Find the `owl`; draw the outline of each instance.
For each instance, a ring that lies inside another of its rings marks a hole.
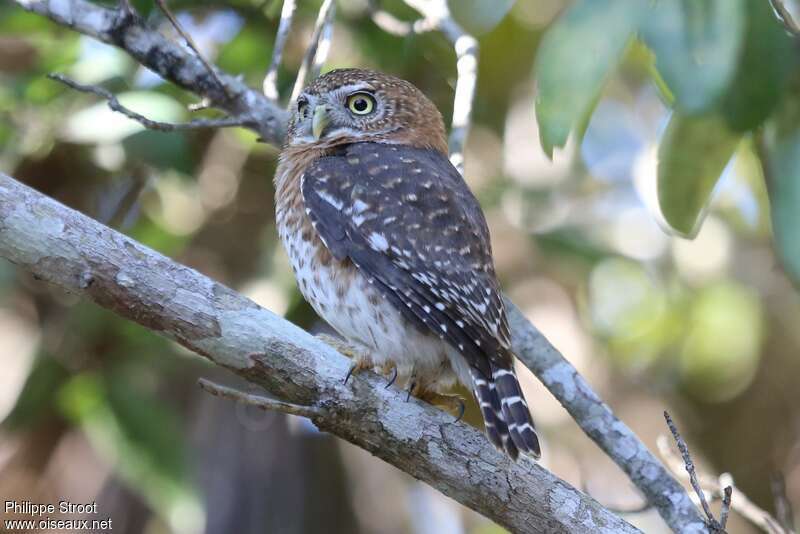
[[[313,309],[347,341],[342,351],[354,358],[352,372],[369,368],[394,373],[413,395],[434,404],[449,405],[447,391],[458,381],[473,392],[482,413],[489,442],[515,460],[521,452],[539,458],[540,446],[530,413],[513,369],[514,359],[506,314],[494,268],[488,228],[480,206],[463,179],[450,162],[443,118],[433,103],[411,83],[376,71],[356,69],[333,70],[312,82],[293,103],[287,138],[281,153],[275,178],[277,227],[301,292]]]

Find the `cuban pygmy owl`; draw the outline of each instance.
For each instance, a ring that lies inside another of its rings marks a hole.
[[[349,342],[356,370],[365,368],[394,369],[415,396],[436,403],[457,380],[473,391],[482,413],[488,438],[494,446],[516,460],[520,451],[539,458],[540,447],[531,417],[514,371],[508,323],[494,268],[487,225],[477,200],[449,160],[443,118],[433,103],[411,83],[379,72],[357,69],[344,69],[328,72],[308,86],[294,103],[287,139],[275,174],[277,228],[302,293],[318,314]]]

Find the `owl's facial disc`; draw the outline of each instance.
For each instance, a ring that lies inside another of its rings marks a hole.
[[[300,145],[321,142],[332,145],[381,137],[392,130],[381,120],[387,109],[381,98],[369,84],[358,83],[339,86],[323,92],[311,91],[303,93],[298,99],[294,116],[291,143]]]

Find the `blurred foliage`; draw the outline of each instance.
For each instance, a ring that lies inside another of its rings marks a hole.
[[[653,52],[655,64],[652,74],[666,101],[675,110],[659,151],[658,189],[660,206],[665,220],[680,235],[695,236],[715,186],[733,152],[740,133],[758,132],[785,94],[787,76],[797,65],[797,55],[792,47],[790,37],[767,1],[667,0],[640,2],[636,0],[577,0],[546,34],[537,61],[536,75],[539,88],[536,107],[542,147],[550,155],[554,147],[564,147],[570,130],[582,137],[581,120],[591,113],[605,81],[616,66],[630,40],[639,39]],[[776,241],[790,262],[792,242],[800,241],[800,227],[783,218],[773,219],[778,234],[786,237]]]
[[[800,84],[797,39],[788,35],[766,0],[450,0],[456,18],[478,36],[481,50],[474,122],[466,152],[466,178],[482,203],[492,231],[497,267],[504,289],[615,406],[629,415],[648,408],[642,398],[666,399],[687,417],[699,447],[755,500],[769,507],[768,472],[783,469],[795,497],[800,497],[798,457],[800,304],[787,276],[800,281]],[[94,307],[58,294],[0,261],[0,348],[17,371],[5,373],[0,404],[0,445],[11,435],[26,449],[52,448],[37,462],[20,462],[44,477],[60,444],[78,432],[103,464],[140,504],[160,527],[177,532],[240,514],[208,504],[222,495],[249,511],[262,510],[290,522],[335,499],[351,499],[363,532],[409,532],[409,511],[397,512],[397,493],[373,507],[355,499],[379,499],[374,487],[359,486],[376,464],[347,464],[354,472],[340,477],[330,451],[315,462],[288,463],[285,455],[302,450],[284,442],[308,437],[307,429],[290,434],[279,424],[255,431],[240,421],[237,409],[214,399],[218,420],[210,420],[193,382],[210,368],[176,345]],[[117,49],[97,43],[6,3],[0,6],[0,170],[237,289],[307,329],[322,326],[297,291],[274,231],[272,185],[277,151],[246,130],[153,132],[111,111],[97,97],[75,92],[45,77],[53,71],[109,89],[134,110],[156,120],[182,121],[215,111],[189,112],[197,97],[168,84]],[[452,45],[435,32],[398,38],[379,30],[368,17],[365,0],[340,0],[329,67],[358,66],[377,68],[407,78],[425,91],[449,120],[456,74]],[[170,0],[171,7],[211,61],[257,88],[270,59],[281,0]],[[566,437],[574,429],[556,405],[542,424],[556,467],[579,464],[593,451],[585,440]],[[320,1],[300,4],[277,81],[282,95],[289,94]],[[315,495],[267,486],[270,480],[314,481],[313,465],[325,465],[332,479]],[[261,464],[242,452],[228,424],[232,419],[269,451]],[[178,40],[150,0],[132,2],[153,27]],[[408,21],[417,15],[400,0],[384,0],[380,7]],[[330,518],[330,531],[353,532],[354,517]],[[634,420],[636,431],[652,428],[652,409]],[[471,532],[496,532],[497,528],[471,518]],[[603,495],[627,493],[627,485],[611,481]],[[533,405],[550,402],[549,396],[530,391]],[[296,495],[305,495],[304,502],[268,507]],[[225,481],[236,480],[264,479],[265,487]],[[219,428],[229,429],[215,441],[208,438]],[[207,472],[225,465],[225,476]]]

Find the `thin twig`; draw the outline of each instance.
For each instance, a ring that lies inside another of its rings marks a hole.
[[[450,160],[460,173],[464,173],[464,147],[471,123],[471,117],[477,80],[478,50],[478,41],[464,31],[453,19],[446,0],[405,0],[406,4],[420,13],[424,18],[406,27],[402,22],[385,12],[373,11],[372,18],[380,27],[386,30],[387,26],[393,27],[395,35],[405,35],[412,30],[417,33],[434,29],[440,31],[453,45],[457,58],[457,77],[449,142]]]
[[[800,28],[794,20],[791,14],[784,4],[782,0],[769,0],[773,10],[784,26],[788,33],[795,37],[800,37]]]
[[[324,413],[320,408],[313,406],[303,406],[245,392],[215,383],[203,378],[199,378],[197,383],[203,390],[215,396],[239,402],[265,410],[270,411],[275,411],[283,413],[302,417],[311,418],[318,417]]]
[[[696,472],[697,478],[706,496],[714,501],[724,499],[724,492],[723,487],[732,487],[732,492],[730,508],[759,528],[770,534],[795,534],[792,529],[783,527],[780,523],[767,512],[756,505],[740,490],[736,486],[731,477],[727,475],[716,477],[704,472]],[[660,454],[672,473],[684,479],[689,478],[682,460],[673,451],[666,436],[659,436],[656,442]],[[700,504],[699,499],[695,498],[696,504]]]
[[[197,119],[184,123],[170,123],[152,120],[123,106],[114,94],[100,86],[81,84],[59,73],[49,73],[48,78],[58,81],[77,91],[94,94],[107,100],[109,108],[129,118],[138,122],[149,129],[168,132],[186,130],[243,126],[251,126],[252,120],[248,118],[238,117],[227,117],[216,119]]]
[[[156,4],[170,22],[174,28],[185,41],[190,48],[225,94],[230,98],[227,86],[223,84],[212,65],[207,61],[189,34],[183,29],[166,4],[166,0],[155,0]]]
[[[140,164],[136,164],[132,171],[132,175],[127,184],[124,191],[119,197],[116,203],[107,212],[107,216],[103,218],[98,219],[105,224],[113,228],[121,226],[133,209],[142,192],[148,184],[148,179],[147,172],[144,165]]]
[[[278,70],[282,60],[283,51],[290,31],[293,17],[296,7],[296,0],[284,0],[280,16],[279,26],[275,37],[271,62],[263,82],[263,92],[266,97],[276,102],[279,97],[277,86],[277,82]]]
[[[310,42],[298,72],[291,96],[289,105],[296,100],[307,83],[319,76],[322,66],[327,58],[330,48],[336,4],[334,0],[324,0],[319,12]]]
[[[719,523],[722,531],[725,531],[729,515],[731,504],[732,493],[733,489],[732,486],[728,485],[723,490],[724,496],[723,494],[722,504]]]
[[[420,34],[435,30],[436,26],[429,18],[423,17],[413,21],[405,21],[380,8],[378,0],[369,0],[368,5],[368,11],[372,20],[379,28],[388,33],[400,37],[404,37],[413,34]]]
[[[777,518],[782,527],[787,530],[794,530],[794,516],[792,504],[787,497],[785,479],[782,473],[778,472],[773,474],[770,478],[770,485],[775,507]]]
[[[690,483],[698,497],[703,510],[707,518],[709,526],[712,531],[724,531],[719,522],[714,517],[706,498],[703,490],[698,480],[696,470],[687,445],[680,434],[677,428],[668,412],[664,410],[664,417],[681,454],[684,463],[685,469],[689,476]]]

